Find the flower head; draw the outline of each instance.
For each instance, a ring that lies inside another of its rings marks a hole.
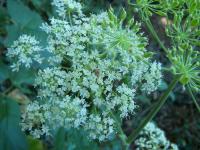
[[[57,14],[58,13],[60,17],[65,17],[69,14],[68,13],[74,12],[78,12],[76,13],[82,14],[82,5],[78,2],[74,0],[53,0],[52,4],[55,6],[56,6],[57,10]]]
[[[20,66],[24,66],[28,68],[32,67],[30,66],[35,62],[42,63],[42,58],[40,54],[40,53],[43,49],[39,46],[39,42],[35,39],[36,38],[31,36],[25,35],[21,35],[18,40],[16,40],[10,48],[8,48],[7,56],[11,59],[15,59],[12,61],[14,61],[11,67],[13,70],[14,71],[18,71]]]
[[[146,125],[146,126],[140,134],[138,139],[135,142],[135,144],[137,148],[137,150],[143,149],[144,150],[150,150],[148,149],[155,150],[178,150],[178,149],[177,145],[174,144],[167,140],[167,139],[163,130],[162,130],[155,125],[155,123],[151,122]]]
[[[36,82],[36,86],[39,90],[37,106],[34,102],[29,104],[23,118],[23,129],[28,130],[33,130],[32,134],[40,136],[47,133],[42,132],[47,131],[49,135],[55,129],[61,126],[67,128],[80,128],[88,132],[88,137],[102,141],[110,139],[111,136],[118,132],[116,126],[116,122],[112,117],[111,112],[117,112],[122,120],[130,115],[134,114],[136,106],[135,98],[138,91],[144,91],[149,94],[157,89],[159,85],[161,76],[161,68],[160,63],[152,62],[150,56],[145,48],[147,41],[139,32],[139,24],[131,20],[127,26],[123,26],[123,22],[126,17],[126,13],[123,9],[119,17],[115,16],[113,11],[105,12],[98,15],[92,15],[88,17],[73,12],[69,19],[65,17],[65,12],[72,9],[78,10],[79,6],[76,1],[53,0],[58,9],[58,13],[62,17],[57,19],[53,18],[50,20],[50,24],[43,24],[42,28],[48,35],[48,39],[46,48],[51,54],[50,58],[45,58],[52,63],[47,67],[39,70]],[[29,115],[35,115],[34,113],[42,115],[36,124],[26,122],[29,121],[34,122],[33,117],[29,118]],[[36,106],[37,109],[29,109]],[[37,133],[41,130],[40,134]]]
[[[169,50],[168,56],[173,65],[171,68],[173,73],[181,75],[181,77],[180,82],[184,85],[189,85],[189,87],[193,90],[197,92],[199,92],[200,86],[200,65],[199,56],[200,56],[199,52],[194,49],[190,46],[182,47],[181,46],[177,48],[174,47],[170,52]]]

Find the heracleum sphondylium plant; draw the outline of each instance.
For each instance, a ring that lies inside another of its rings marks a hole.
[[[35,85],[38,89],[38,99],[27,105],[25,112],[22,115],[22,130],[28,130],[34,137],[38,138],[44,135],[51,135],[52,131],[62,126],[66,128],[79,128],[87,131],[88,137],[102,141],[110,139],[111,136],[119,132],[114,114],[115,112],[122,119],[126,118],[130,115],[134,113],[137,106],[134,100],[138,92],[144,92],[148,94],[156,90],[160,83],[161,76],[161,67],[160,63],[152,62],[150,53],[146,51],[147,40],[139,32],[139,24],[130,19],[128,25],[124,26],[123,22],[126,17],[126,12],[122,10],[119,17],[115,16],[112,10],[97,15],[85,16],[82,11],[82,7],[79,2],[71,1],[54,0],[53,3],[57,8],[59,18],[50,18],[50,24],[44,23],[41,28],[48,34],[47,46],[41,48],[38,41],[34,37],[26,35],[21,36],[8,51],[8,57],[17,59],[12,67],[14,71],[23,66],[29,68],[34,61],[40,63],[42,59],[51,63],[48,67],[39,70]],[[50,52],[51,56],[47,58],[41,58],[40,52],[41,50]]]

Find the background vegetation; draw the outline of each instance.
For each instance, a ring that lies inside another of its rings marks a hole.
[[[0,150],[16,150],[31,149],[29,150],[55,149],[62,150],[65,146],[69,149],[99,149],[100,146],[103,149],[121,149],[121,142],[117,139],[107,143],[97,143],[88,141],[84,138],[84,134],[79,131],[66,131],[67,135],[66,136],[63,128],[58,130],[55,142],[51,139],[35,140],[21,132],[19,125],[20,119],[20,111],[23,111],[23,105],[27,104],[36,94],[36,92],[33,86],[35,71],[22,71],[15,73],[11,72],[8,61],[5,55],[7,49],[11,44],[15,40],[23,33],[34,35],[45,45],[46,35],[42,33],[38,27],[40,26],[42,22],[46,21],[54,15],[55,15],[55,10],[51,5],[49,0],[1,0],[0,3]],[[190,97],[187,94],[182,86],[178,86],[170,96],[170,97],[155,119],[159,127],[165,131],[167,136],[172,142],[177,143],[181,150],[196,150],[200,149],[200,120],[199,113]],[[171,79],[171,74],[166,74],[158,92],[153,94],[149,98],[142,95],[138,98],[138,103],[140,106],[138,109],[138,114],[141,114],[124,122],[123,126],[128,135],[128,133],[137,123],[143,115],[147,113],[153,102],[157,100],[161,92],[167,89],[168,83]],[[107,9],[111,6],[117,11],[121,7],[127,8],[127,2],[123,0],[83,0],[86,5],[85,11],[89,13],[92,12],[97,13],[103,9]],[[166,65],[168,63],[162,48],[161,49],[145,28],[144,26],[142,30],[149,39],[148,50],[155,51],[156,53],[156,59]],[[170,42],[164,33],[164,29],[166,24],[166,18],[162,18],[153,14],[151,20],[157,32],[167,47]],[[127,14],[131,17],[132,15],[140,21],[136,13],[133,13],[133,10],[129,9]],[[197,94],[197,100],[200,100]]]

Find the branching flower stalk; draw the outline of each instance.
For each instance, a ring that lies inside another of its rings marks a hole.
[[[194,3],[191,1],[183,1],[175,3],[168,1],[164,2],[156,1],[152,0],[148,1],[137,0],[136,3],[138,4],[131,4],[129,0],[129,5],[135,6],[138,11],[141,18],[146,25],[152,35],[167,55],[168,58],[172,64],[171,68],[169,70],[173,73],[175,77],[168,89],[163,95],[157,103],[157,104],[150,112],[144,120],[143,119],[137,129],[132,132],[128,139],[129,144],[130,143],[135,140],[138,135],[143,129],[146,125],[156,114],[160,109],[166,100],[169,94],[173,89],[175,87],[176,83],[180,81],[183,86],[187,86],[187,88],[198,110],[200,110],[200,108],[193,94],[192,90],[199,92],[200,86],[200,71],[199,52],[194,50],[193,48],[197,40],[193,38],[197,37],[196,30],[188,29],[191,21],[196,21],[194,17],[188,16],[186,21],[182,23],[183,13],[182,9],[182,18],[177,15],[180,14],[177,10],[182,8],[185,4],[189,6],[188,10],[190,10],[190,6]],[[172,25],[173,28],[169,27],[166,29],[167,34],[170,34],[169,30],[174,28],[177,30],[173,31],[174,35],[170,36],[174,42],[173,48],[170,50],[167,49],[161,41],[159,37],[153,27],[150,20],[149,16],[151,16],[153,12],[158,14],[162,16],[167,16],[168,11],[173,13],[178,12],[178,14],[174,14],[175,21],[176,25]],[[180,31],[187,26],[187,30]],[[179,27],[184,23],[184,27]],[[172,10],[176,8],[176,11]],[[194,33],[193,35],[192,30]]]
[[[190,86],[188,85],[187,84],[187,88],[191,97],[199,112],[200,112],[200,107],[194,95]]]
[[[151,22],[149,17],[144,15],[140,9],[139,12],[140,13],[138,13],[141,19],[143,20],[146,25],[146,26],[153,37],[157,42],[162,49],[167,53],[167,49],[163,43],[160,39],[155,30]]]
[[[121,124],[117,118],[114,114],[115,113],[111,112],[111,116],[113,117],[116,122],[119,133],[119,137],[121,140],[123,148],[123,150],[128,150],[129,148],[129,143],[127,141],[127,137],[123,130],[121,126]]]

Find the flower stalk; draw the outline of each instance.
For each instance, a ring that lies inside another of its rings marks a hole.
[[[123,149],[124,150],[128,150],[129,146],[129,144],[127,142],[127,137],[123,131],[121,127],[121,124],[113,113],[114,112],[110,112],[110,113],[112,117],[116,122],[117,127],[119,132],[119,137],[122,143]]]
[[[192,90],[191,90],[190,86],[187,86],[187,88],[191,97],[194,102],[194,103],[200,113],[200,107],[194,95],[193,94]]]
[[[127,141],[129,144],[133,142],[139,134],[142,129],[143,131],[143,129],[149,121],[151,121],[155,115],[156,115],[163,105],[167,99],[170,93],[174,88],[177,83],[181,77],[181,75],[176,75],[178,76],[175,76],[174,80],[171,82],[167,90],[161,97],[155,106],[149,113],[141,122],[136,130],[133,130],[133,131],[128,138]]]
[[[140,10],[139,14],[141,18],[144,22],[146,24],[146,28],[147,27],[149,31],[160,46],[167,54],[167,49],[164,45],[163,43],[158,36],[150,20],[148,16],[145,15],[144,17],[144,15]]]

